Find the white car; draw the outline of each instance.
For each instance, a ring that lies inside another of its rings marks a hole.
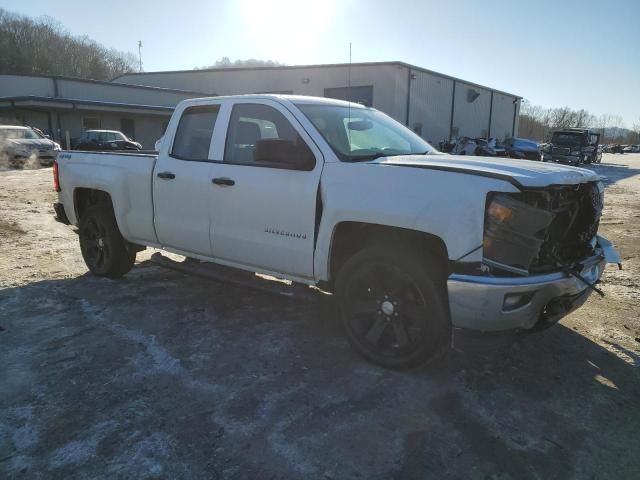
[[[607,262],[621,262],[611,244],[596,234],[603,204],[603,185],[593,171],[519,160],[443,155],[410,130],[375,109],[336,100],[300,96],[252,95],[185,100],[177,106],[157,155],[63,152],[53,172],[60,203],[54,204],[58,220],[78,226],[81,252],[92,274],[117,278],[132,269],[137,252],[149,245],[202,260],[323,287],[336,295],[348,340],[364,357],[387,367],[404,367],[425,361],[449,345],[454,327],[480,331],[535,330],[549,326],[586,301]]]
[[[59,144],[49,139],[37,130],[30,127],[22,126],[18,126],[0,125],[0,156],[5,157],[9,166],[14,167],[22,167],[27,161],[32,160],[39,166],[51,166],[61,148]]]

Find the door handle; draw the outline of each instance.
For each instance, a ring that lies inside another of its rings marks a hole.
[[[235,185],[235,181],[229,178],[223,177],[217,177],[219,178],[214,178],[213,177],[212,182],[217,185],[227,186],[231,186]]]
[[[165,179],[175,179],[175,174],[171,172],[166,172],[166,171],[164,172],[159,172],[157,175],[158,178]]]

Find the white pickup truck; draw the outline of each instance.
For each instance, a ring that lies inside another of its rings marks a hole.
[[[335,293],[349,342],[368,359],[387,367],[404,367],[423,362],[450,344],[453,327],[480,331],[533,330],[548,326],[585,302],[607,263],[621,262],[610,243],[596,234],[603,205],[603,185],[593,171],[524,160],[492,159],[441,154],[414,133],[377,110],[340,101],[300,96],[252,95],[185,100],[177,106],[157,155],[74,152],[61,152],[54,168],[54,182],[60,198],[55,207],[58,220],[78,227],[81,252],[91,273],[109,277],[121,277],[133,267],[136,253],[148,245],[203,260],[314,285]]]

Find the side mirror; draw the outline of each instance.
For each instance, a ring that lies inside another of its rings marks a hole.
[[[315,165],[315,157],[309,148],[302,140],[295,142],[289,140],[271,139],[265,139],[256,141],[255,159],[256,163],[270,164],[275,167],[309,171],[313,169]]]

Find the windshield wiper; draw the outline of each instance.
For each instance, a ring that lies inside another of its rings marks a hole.
[[[369,161],[374,160],[383,157],[387,157],[409,155],[430,155],[434,153],[430,150],[423,152],[417,152],[395,153],[387,153],[381,152],[373,154],[353,157],[349,157],[345,160],[352,162]]]
[[[388,154],[381,152],[380,153],[351,157],[347,157],[347,161],[353,162],[368,161],[377,159],[382,157],[386,157],[398,155],[399,154]]]

